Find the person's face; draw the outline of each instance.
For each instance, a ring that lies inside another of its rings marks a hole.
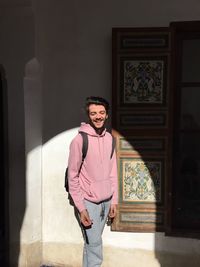
[[[90,124],[96,129],[100,129],[104,127],[105,122],[108,117],[105,107],[102,105],[91,104],[89,107],[88,111],[88,115],[90,120]]]

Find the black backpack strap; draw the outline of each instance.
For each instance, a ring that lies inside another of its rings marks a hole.
[[[87,154],[88,148],[88,137],[87,133],[79,131],[81,132],[78,133],[80,133],[83,139],[82,154],[82,163],[80,169],[81,169],[83,162]],[[110,158],[112,158],[113,154],[115,149],[116,141],[113,135],[111,135],[112,137],[112,146]]]
[[[83,139],[82,152],[82,161],[79,169],[79,173],[80,173],[84,160],[87,154],[88,146],[88,137],[86,133],[84,132],[79,132],[81,135]],[[66,168],[65,175],[65,181],[64,186],[67,192],[69,192],[68,174],[68,168]]]
[[[112,158],[113,154],[115,149],[116,141],[113,135],[112,137],[112,147],[111,154],[110,158]]]
[[[87,154],[88,146],[88,137],[87,133],[83,132],[79,132],[81,135],[83,139],[82,154],[82,162],[83,162]]]

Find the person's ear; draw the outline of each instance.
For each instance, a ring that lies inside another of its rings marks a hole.
[[[106,119],[108,119],[108,113],[106,116]]]

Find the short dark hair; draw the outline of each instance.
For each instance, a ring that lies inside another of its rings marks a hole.
[[[101,97],[89,96],[91,97],[87,97],[85,103],[85,107],[87,114],[89,110],[89,106],[92,104],[99,105],[103,105],[105,108],[107,114],[109,110],[109,102],[105,99]]]

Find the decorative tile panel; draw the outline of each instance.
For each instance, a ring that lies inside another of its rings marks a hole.
[[[153,103],[151,104],[158,103],[163,103],[163,79],[164,61],[160,60],[126,60],[123,62],[124,78],[124,103]]]
[[[162,172],[163,165],[162,160],[147,160],[143,161],[142,159],[130,158],[120,158],[120,168],[121,174],[120,176],[122,180],[121,187],[121,202],[127,202],[136,204],[147,203],[158,203],[162,201],[162,176],[163,170]]]

